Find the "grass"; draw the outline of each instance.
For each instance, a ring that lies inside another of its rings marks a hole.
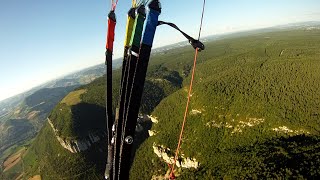
[[[20,162],[21,158],[25,152],[26,150],[25,146],[24,148],[21,149],[17,152],[12,155],[5,160],[3,164],[4,168],[3,172],[5,172],[9,170],[18,163]]]
[[[104,143],[95,145],[95,147],[85,152],[73,154],[63,148],[57,140],[49,124],[47,122],[44,127],[40,132],[36,139],[26,154],[23,158],[23,160],[25,167],[26,177],[31,177],[35,175],[41,175],[43,179],[102,179],[103,176],[102,173],[97,173],[104,171],[104,168],[106,156],[104,148],[106,147],[106,144]]]
[[[2,157],[2,161],[10,159],[12,157],[18,155],[16,154],[20,154],[21,157],[18,157],[22,160],[16,161],[14,162],[13,166],[8,169],[4,172],[2,172],[6,169],[4,167],[0,167],[2,168],[0,175],[2,174],[3,178],[6,179],[14,179],[20,175],[21,175],[24,170],[24,161],[23,159],[26,153],[27,155],[28,151],[28,148],[35,138],[34,138],[25,142],[21,145],[15,145],[5,151]]]
[[[29,180],[41,180],[41,176],[40,175],[37,175],[30,177]]]
[[[61,103],[65,103],[66,104],[69,106],[75,105],[81,102],[81,100],[80,96],[88,91],[85,89],[81,89],[76,91],[71,92],[65,97],[62,99]]]
[[[5,150],[0,158],[0,162],[2,162],[13,153],[17,151],[17,150],[21,148],[21,146],[15,145],[12,146],[8,149]]]

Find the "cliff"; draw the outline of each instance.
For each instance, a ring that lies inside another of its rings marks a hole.
[[[62,147],[66,149],[72,153],[77,153],[88,150],[92,145],[102,140],[106,137],[106,133],[104,132],[93,133],[89,133],[86,137],[79,139],[73,139],[63,138],[58,135],[58,131],[54,126],[50,119],[48,117],[48,122],[50,125],[55,134],[55,136],[59,142]]]

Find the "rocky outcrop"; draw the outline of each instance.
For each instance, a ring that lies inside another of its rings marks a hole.
[[[266,121],[265,120],[264,118],[254,118],[246,117],[246,118],[242,120],[238,120],[232,119],[228,122],[218,121],[213,120],[207,123],[206,124],[207,127],[213,127],[218,128],[225,127],[231,129],[233,129],[231,133],[233,134],[236,133],[242,133],[245,128],[248,128],[256,126]],[[219,115],[219,118],[226,118],[231,117],[231,115]],[[235,115],[238,117],[239,115],[240,114]]]
[[[87,137],[80,139],[73,139],[71,140],[58,136],[58,131],[54,126],[50,119],[48,117],[48,122],[53,130],[57,139],[62,147],[66,149],[72,153],[77,153],[88,150],[93,144],[98,142],[105,137],[106,137],[106,133],[105,132],[95,133],[89,133]]]
[[[309,134],[311,133],[303,129],[295,130],[287,128],[289,127],[284,126],[280,126],[278,127],[272,129],[272,130],[277,132],[284,133],[292,135],[308,134]]]
[[[193,109],[190,111],[190,115],[194,115],[201,114],[203,112],[201,110]]]
[[[149,116],[148,114],[148,119],[149,117],[151,121],[156,124],[159,122],[157,118],[158,117],[154,117],[151,115]]]
[[[150,137],[156,135],[158,133],[156,131],[152,130],[148,130],[148,133]]]
[[[165,162],[169,164],[173,164],[174,162],[174,158],[173,156],[169,156],[168,154],[170,151],[170,149],[165,147],[161,145],[156,145],[154,142],[153,147],[154,153],[160,158],[164,160]],[[182,154],[176,162],[176,166],[178,167],[187,168],[193,168],[197,169],[199,166],[199,162],[194,158],[186,157]]]

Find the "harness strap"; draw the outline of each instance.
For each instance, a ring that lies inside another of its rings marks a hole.
[[[177,30],[187,38],[189,42],[193,47],[194,49],[198,49],[198,51],[204,50],[205,48],[204,44],[198,40],[195,39],[190,36],[181,30],[178,26],[173,23],[161,21],[160,22],[159,20],[158,25],[162,25],[164,24],[169,26]]]

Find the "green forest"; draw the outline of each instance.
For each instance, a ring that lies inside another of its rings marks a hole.
[[[319,71],[320,67],[320,31],[297,31],[258,33],[249,36],[228,38],[212,42],[206,44],[206,50],[200,53],[188,117],[180,154],[197,159],[200,165],[199,169],[177,169],[178,179],[210,179],[214,178],[238,179],[251,178],[255,179],[266,178],[317,178],[320,174],[319,144],[320,116],[320,75]],[[176,149],[186,103],[188,86],[190,81],[190,76],[185,76],[181,89],[163,100],[151,114],[158,119],[159,123],[153,124],[152,128],[157,134],[147,139],[137,151],[131,171],[131,179],[150,179],[155,176],[164,176],[168,170],[168,165],[153,152],[154,144],[161,145],[170,149],[168,155],[173,156]],[[191,52],[173,51],[170,57],[188,56],[190,60],[183,63],[187,65],[192,62]],[[162,66],[175,69],[182,61],[172,57],[173,61],[163,62]],[[183,70],[179,73],[183,74]]]
[[[181,149],[182,156],[196,159],[199,164],[199,168],[178,168],[175,174],[180,179],[254,179],[317,178],[320,174],[320,155],[318,150],[320,146],[319,127],[320,115],[320,94],[318,90],[320,85],[320,30],[284,30],[273,32],[254,32],[223,37],[219,39],[205,42],[206,50],[200,52],[188,116]],[[144,140],[146,132],[137,134],[138,142],[135,147],[130,176],[132,180],[163,178],[168,171],[168,164],[154,153],[154,145],[170,148],[168,155],[173,156],[177,143],[186,103],[194,52],[193,48],[188,46],[153,54],[149,66],[140,110],[142,114],[150,114],[158,119],[159,123],[153,123],[151,129],[157,134]],[[73,154],[61,147],[48,123],[47,122],[23,157],[22,163],[26,178],[39,174],[45,179],[102,179],[106,157],[106,143],[99,143],[89,150],[84,152]],[[57,129],[59,136],[72,139],[82,138],[91,132],[105,131],[105,77],[102,77],[87,85],[81,86],[64,98],[52,111],[49,118]],[[117,69],[113,75],[113,105],[117,104],[121,69]],[[9,179],[17,175],[9,172],[4,178]],[[178,160],[182,160],[181,155]]]

